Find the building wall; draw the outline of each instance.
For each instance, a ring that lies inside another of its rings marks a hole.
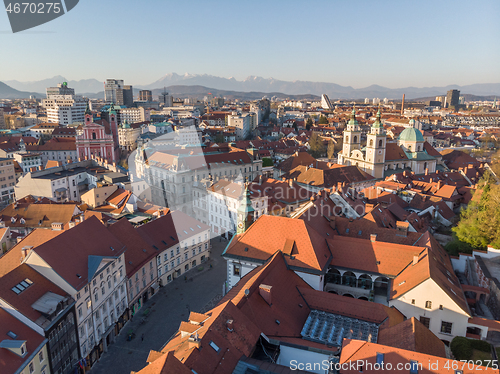
[[[146,293],[148,299],[151,295],[150,292],[150,288],[157,280],[157,274],[158,272],[156,260],[152,259],[134,273],[129,275],[126,282],[129,301],[128,306],[130,310],[129,313],[135,314],[139,308],[141,308],[143,304],[143,298]]]
[[[429,279],[419,285],[397,299],[389,301],[389,306],[394,306],[408,318],[414,317],[420,320],[420,316],[430,318],[430,323],[429,328],[438,338],[451,342],[454,336],[465,336],[469,316],[455,304],[451,298],[431,279]],[[441,333],[441,321],[453,322],[451,334],[447,334]],[[432,301],[432,309],[425,308],[426,301]],[[412,300],[415,300],[415,304],[412,304]],[[439,309],[442,304],[443,310]]]
[[[189,237],[174,247],[171,247],[164,251],[157,257],[158,277],[160,284],[164,286],[169,283],[174,279],[182,275],[192,269],[202,264],[209,259],[210,253],[210,239],[209,230],[206,230],[201,233]]]
[[[24,374],[51,374],[48,355],[47,344],[44,344],[38,351],[34,352],[28,352],[28,355],[34,354],[33,358],[28,362],[26,364],[23,368],[19,368],[17,373]]]

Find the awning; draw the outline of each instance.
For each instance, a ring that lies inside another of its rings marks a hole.
[[[159,285],[158,282],[154,282],[151,286],[151,288],[155,289],[153,290],[157,290],[159,289]]]

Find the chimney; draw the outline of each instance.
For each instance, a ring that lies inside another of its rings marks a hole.
[[[396,226],[398,234],[403,235],[401,236],[407,237],[408,230],[409,228],[409,224],[408,222],[398,221],[396,222]]]
[[[29,254],[33,247],[34,246],[26,246],[22,248],[21,252],[22,256],[22,260],[26,259],[26,258]]]
[[[429,169],[427,168],[425,168],[425,175],[428,175],[429,173]]]
[[[376,242],[377,238],[377,234],[370,234],[370,241],[372,242]]]
[[[403,94],[401,109],[401,116],[405,115],[404,114],[404,108],[405,98],[405,94]]]
[[[438,190],[441,189],[442,185],[442,181],[440,179],[437,184],[437,188]]]
[[[40,165],[39,168],[40,171],[44,169],[43,165]]]
[[[232,319],[228,319],[226,322],[226,324],[227,330],[231,332],[234,331],[234,324]]]
[[[263,178],[262,175],[259,175],[259,183],[258,181],[259,185],[262,185]]]
[[[188,342],[189,348],[199,348],[200,346],[200,340],[198,335],[197,333],[192,335],[188,338]]]
[[[85,219],[85,215],[83,211],[80,215],[80,222],[83,222]]]
[[[413,264],[413,266],[417,264],[419,259],[419,256],[418,255],[414,255],[413,258],[412,266]]]
[[[69,227],[70,228],[76,227],[74,226],[76,225],[74,221],[70,221],[68,225]]]
[[[267,285],[263,284],[260,284],[259,289],[259,293],[268,304],[268,305],[272,305],[272,304],[271,294],[272,286]]]
[[[330,216],[329,221],[330,226],[332,229],[336,229],[336,217],[334,216]]]
[[[433,183],[433,178],[430,178],[429,183]]]
[[[289,187],[292,188],[293,188],[293,179],[289,179],[288,181],[289,183]]]

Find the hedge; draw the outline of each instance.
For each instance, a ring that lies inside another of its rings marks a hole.
[[[450,345],[451,350],[455,359],[460,360],[468,360],[471,358],[473,351],[472,345],[470,340],[464,337],[460,337],[456,336],[452,341]]]

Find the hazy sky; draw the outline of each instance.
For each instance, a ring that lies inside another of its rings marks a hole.
[[[60,75],[70,80],[122,78],[129,84],[149,84],[169,72],[209,74],[241,80],[250,75],[287,80],[305,80],[331,82],[358,88],[376,84],[393,88],[411,86],[442,86],[450,84],[500,83],[500,1],[420,0],[319,0],[315,1],[271,0],[232,1],[190,0],[173,1],[169,0],[81,0],[74,9],[60,18],[28,31],[12,34],[6,13],[0,10],[0,81],[15,79],[21,81],[38,80]]]

